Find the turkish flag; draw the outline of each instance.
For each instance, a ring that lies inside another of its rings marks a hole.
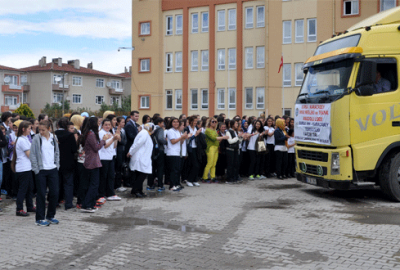
[[[278,73],[280,73],[281,69],[283,66],[283,54],[281,57],[281,62],[279,68]]]

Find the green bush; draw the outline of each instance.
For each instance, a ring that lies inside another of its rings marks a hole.
[[[46,103],[45,108],[41,110],[41,112],[46,114],[50,117],[58,118],[63,116],[62,109],[62,104],[57,103],[53,103],[51,106],[49,103]],[[68,101],[65,101],[64,104],[64,113],[68,113],[70,109],[70,105]]]
[[[26,104],[21,104],[18,109],[15,110],[14,113],[19,113],[17,114],[25,116],[29,118],[34,118],[34,115],[32,111],[28,105]]]

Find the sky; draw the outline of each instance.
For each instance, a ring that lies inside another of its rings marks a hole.
[[[118,52],[118,47],[132,47],[131,30],[132,26],[131,11],[132,7],[131,0],[0,0],[0,65],[19,68],[37,65],[40,58],[46,55],[48,63],[53,58],[61,57],[66,64],[68,60],[80,59],[80,65],[87,68],[87,63],[93,62],[93,68],[104,72],[115,73],[123,73],[125,67],[131,66],[131,50],[122,50]]]

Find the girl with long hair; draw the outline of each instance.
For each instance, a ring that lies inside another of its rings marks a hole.
[[[286,128],[285,124],[285,120],[280,118],[276,120],[276,123],[277,127],[274,132],[275,142],[275,146],[274,151],[275,149],[276,163],[276,168],[277,178],[279,179],[283,179],[287,177],[286,175],[287,167],[288,156],[286,143],[287,139],[285,128]]]
[[[264,129],[266,133],[265,135],[266,137],[265,141],[268,152],[265,157],[265,169],[266,177],[268,178],[272,177],[275,170],[275,161],[274,148],[275,144],[274,131],[275,131],[273,118],[269,117],[268,117],[265,123]]]
[[[263,179],[262,173],[263,163],[263,155],[257,153],[257,149],[256,149],[259,136],[263,137],[265,133],[263,127],[262,123],[260,120],[256,120],[252,128],[251,133],[251,138],[249,139],[249,143],[247,149],[249,153],[250,161],[249,170],[248,175],[249,173],[249,180],[254,180],[255,178],[259,179]]]

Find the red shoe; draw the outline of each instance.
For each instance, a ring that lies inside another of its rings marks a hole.
[[[17,216],[25,216],[23,217],[28,216],[29,216],[29,213],[26,212],[22,210],[18,211],[16,213]]]
[[[2,198],[0,198],[0,202],[2,202]]]
[[[83,208],[82,207],[82,205],[80,204],[76,204],[76,208],[79,209]]]

